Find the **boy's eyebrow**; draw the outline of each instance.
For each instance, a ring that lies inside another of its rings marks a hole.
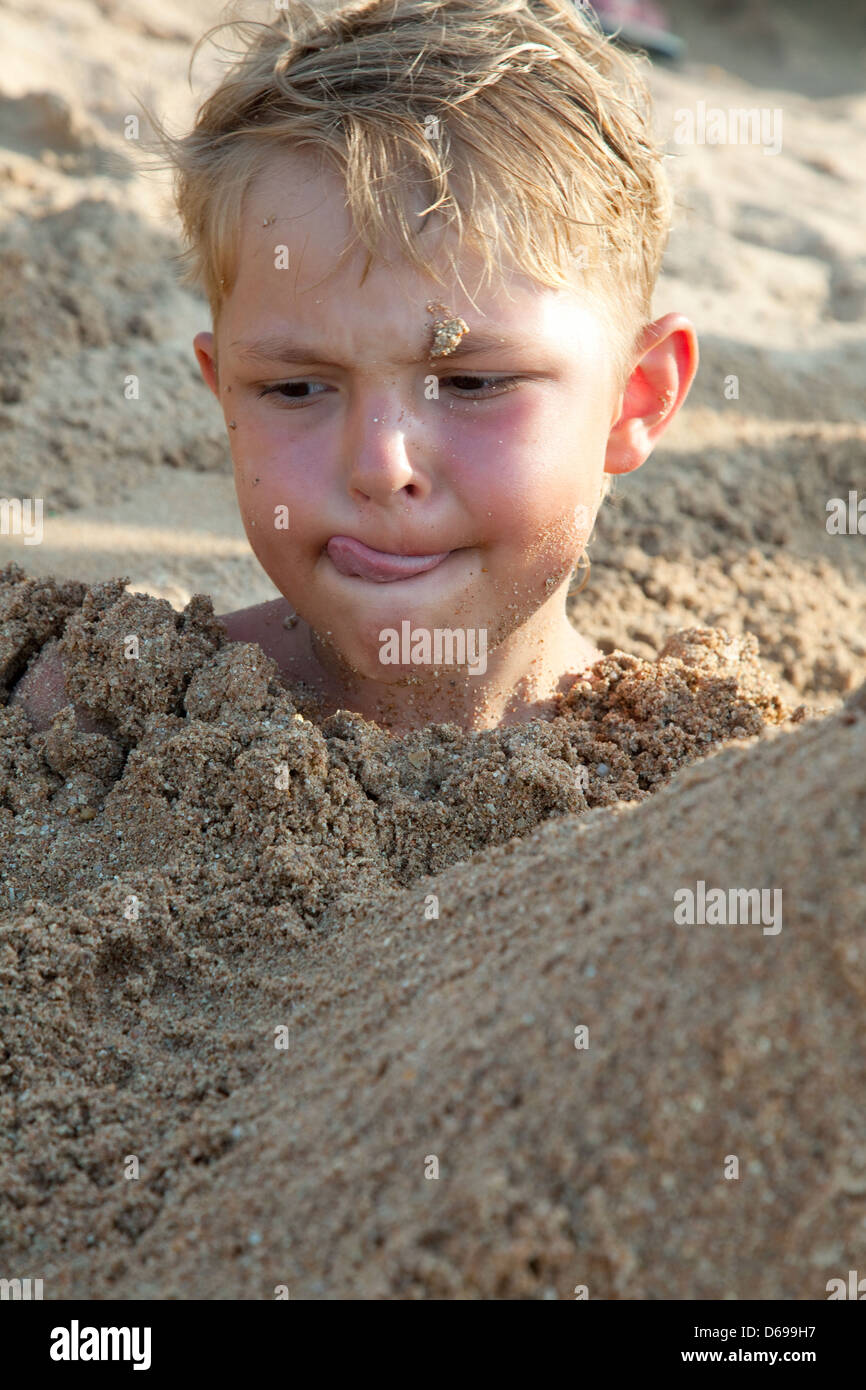
[[[283,363],[314,363],[325,366],[340,366],[345,365],[330,359],[313,345],[305,344],[282,334],[276,334],[252,341],[236,340],[228,346],[237,350],[237,356],[243,360],[262,360]],[[503,336],[476,328],[448,354],[447,358],[433,357],[429,348],[417,357],[393,359],[396,365],[415,365],[432,361],[443,361],[452,362],[458,358],[465,358],[495,349],[507,350],[520,346],[515,342],[510,342]]]

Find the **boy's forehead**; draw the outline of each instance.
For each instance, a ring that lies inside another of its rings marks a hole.
[[[383,273],[394,278],[387,297],[409,293],[422,304],[447,292],[434,276],[410,264],[397,240],[380,245],[366,276],[367,250],[356,237],[343,180],[333,169],[319,167],[311,158],[296,154],[279,156],[270,162],[249,188],[242,213],[238,279],[266,281],[272,291],[280,288],[280,280],[299,298],[315,290],[315,295],[351,293],[354,299],[381,300],[383,288],[378,277]],[[415,196],[409,223],[423,256],[429,253],[431,268],[436,260],[440,229],[436,213],[424,223],[421,217],[425,200]],[[451,276],[447,293],[470,308],[469,294],[480,303],[474,289],[482,268],[471,254],[461,250],[456,257],[465,290]],[[279,248],[285,248],[280,262]]]
[[[451,315],[462,317],[469,326],[464,345],[471,346],[474,327],[477,339],[500,335],[509,342],[560,342],[569,325],[585,319],[589,308],[585,295],[541,285],[515,268],[505,268],[482,288],[481,258],[462,247],[456,255],[457,272],[449,275],[444,261],[439,261],[446,285],[409,262],[397,247],[384,247],[367,268],[367,250],[355,237],[343,182],[335,171],[319,167],[309,158],[293,154],[276,156],[250,185],[243,206],[237,273],[225,318],[231,323],[230,343],[245,345],[257,339],[256,326],[291,323],[305,329],[304,338],[319,338],[326,325],[331,336],[337,319],[348,348],[356,349],[359,332],[371,345],[378,340],[390,357],[397,338],[401,346],[430,345],[433,320]],[[423,225],[419,214],[415,228],[421,248],[430,247],[432,266],[436,246],[442,250],[437,228]],[[431,301],[443,306],[429,311]]]
[[[355,238],[344,182],[335,171],[299,154],[274,156],[248,188],[242,209],[239,272],[259,265],[265,270],[274,263],[280,245],[286,248],[291,283],[301,290],[336,275],[350,257],[348,247]],[[424,228],[420,214],[423,205],[418,201],[413,228],[421,246],[432,246],[433,228]],[[388,248],[382,246],[382,256],[387,258]],[[363,267],[364,256],[354,258]]]

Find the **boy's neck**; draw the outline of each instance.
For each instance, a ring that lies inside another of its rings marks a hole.
[[[473,674],[465,667],[441,665],[436,676],[427,666],[397,683],[375,681],[347,668],[338,654],[300,619],[292,633],[291,660],[280,662],[287,682],[300,680],[316,695],[320,718],[345,708],[398,733],[435,724],[453,723],[466,730],[482,730],[554,716],[560,698],[587,667],[600,659],[603,654],[577,633],[566,618],[560,598],[558,609],[548,604],[519,629],[487,655],[486,671]]]

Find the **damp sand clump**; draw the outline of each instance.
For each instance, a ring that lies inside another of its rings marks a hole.
[[[555,718],[470,734],[449,723],[398,736],[346,710],[317,721],[311,692],[282,685],[275,664],[253,644],[228,643],[208,599],[197,595],[180,614],[165,601],[128,593],[121,579],[89,587],[29,580],[11,566],[0,575],[0,637],[3,672],[15,679],[44,642],[59,637],[69,698],[99,732],[82,732],[70,706],[39,734],[15,705],[1,711],[0,808],[7,896],[57,902],[144,876],[152,883],[169,870],[191,884],[213,919],[276,907],[310,926],[339,898],[407,884],[518,836],[550,818],[647,798],[684,766],[731,740],[751,737],[792,717],[757,658],[756,641],[711,629],[689,629],[670,637],[654,661],[616,652],[600,660],[563,698]]]

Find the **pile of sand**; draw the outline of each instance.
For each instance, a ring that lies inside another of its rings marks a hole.
[[[82,732],[70,705],[46,732],[34,733],[18,705],[3,709],[0,814],[10,837],[1,870],[11,902],[24,892],[72,907],[76,894],[134,875],[142,893],[169,864],[190,883],[190,903],[216,893],[236,921],[241,905],[315,924],[335,900],[409,882],[530,830],[548,817],[646,798],[677,771],[723,741],[753,736],[805,711],[788,709],[757,660],[755,640],[732,639],[721,630],[691,629],[672,637],[655,662],[613,653],[572,686],[555,718],[475,734],[444,724],[397,736],[345,710],[319,721],[312,691],[282,686],[274,663],[252,644],[228,643],[208,599],[197,596],[180,615],[165,601],[127,593],[121,580],[93,587],[32,580],[11,566],[0,574],[0,653],[9,686],[46,641],[59,636],[68,695],[101,731]]]
[[[855,1266],[866,1206],[862,1033],[866,972],[861,926],[866,687],[841,714],[792,724],[751,651],[717,631],[683,632],[654,663],[616,653],[574,686],[556,719],[471,735],[446,725],[398,737],[345,712],[316,724],[256,647],[225,643],[206,599],[177,614],[165,602],[127,594],[120,582],[94,588],[53,587],[9,570],[0,577],[0,651],[9,674],[37,644],[61,632],[69,692],[106,732],[80,733],[69,710],[36,734],[16,707],[2,710],[0,813],[3,834],[2,1047],[0,1230],[6,1266],[39,1268],[48,1297],[272,1297],[278,1284],[297,1297],[570,1297],[579,1283],[594,1297],[822,1297],[826,1280]],[[783,927],[673,926],[674,892],[697,883],[783,891]],[[680,772],[727,738],[752,739]],[[139,634],[139,659],[123,656],[128,633]]]

